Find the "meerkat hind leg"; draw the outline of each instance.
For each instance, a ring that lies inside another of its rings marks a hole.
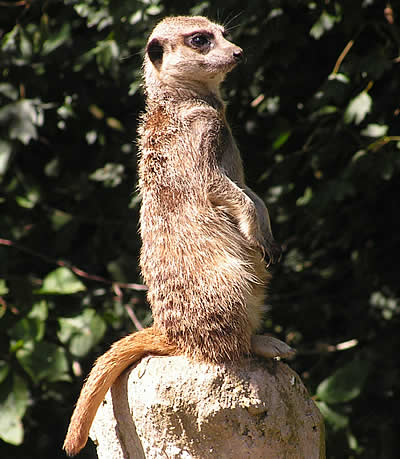
[[[288,345],[282,341],[272,336],[268,335],[253,335],[251,339],[251,349],[253,353],[262,357],[267,358],[286,358],[291,356],[295,354],[295,350]]]

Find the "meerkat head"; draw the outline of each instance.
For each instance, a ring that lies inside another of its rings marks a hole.
[[[209,92],[218,93],[219,86],[227,74],[242,60],[243,54],[242,49],[227,40],[224,27],[211,22],[206,17],[189,17],[180,16],[166,18],[155,27],[147,43],[144,63],[146,92],[150,94],[153,88],[188,89],[192,91],[203,93]]]

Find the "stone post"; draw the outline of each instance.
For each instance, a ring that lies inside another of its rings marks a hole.
[[[161,458],[232,459],[321,459],[325,458],[324,426],[321,414],[307,392],[298,375],[283,362],[251,358],[245,359],[239,364],[212,365],[191,362],[183,356],[171,357],[147,357],[124,373],[113,386],[99,410],[89,435],[96,444],[99,459],[157,459]]]

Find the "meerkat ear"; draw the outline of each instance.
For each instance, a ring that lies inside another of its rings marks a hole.
[[[157,66],[161,63],[163,56],[163,51],[164,53],[163,47],[159,39],[155,38],[153,38],[148,44],[146,50],[147,53],[152,63]]]

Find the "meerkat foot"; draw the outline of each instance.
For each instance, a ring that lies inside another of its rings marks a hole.
[[[251,349],[253,353],[262,357],[267,358],[286,358],[294,355],[296,351],[288,345],[282,341],[269,335],[253,335],[251,339]]]

